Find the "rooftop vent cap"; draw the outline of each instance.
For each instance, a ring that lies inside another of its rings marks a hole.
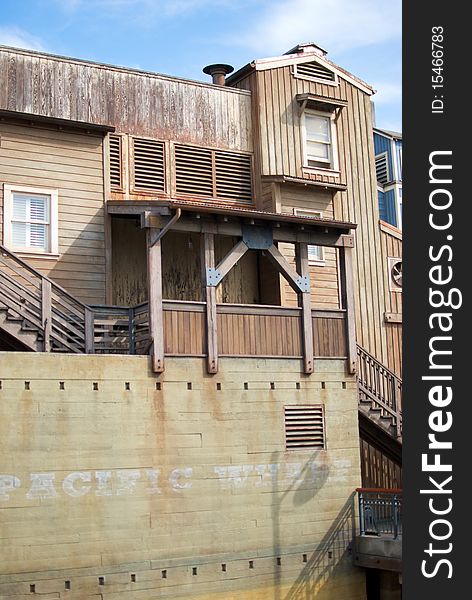
[[[285,53],[285,55],[295,54],[314,53],[318,54],[320,56],[326,56],[327,50],[318,45],[313,42],[309,42],[307,43],[301,43],[297,45]]]
[[[211,76],[213,84],[218,85],[225,86],[225,79],[226,75],[234,71],[234,67],[230,65],[226,64],[212,64],[203,68],[203,72]]]

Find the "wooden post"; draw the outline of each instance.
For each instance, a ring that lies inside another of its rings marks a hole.
[[[163,372],[165,368],[164,361],[164,325],[162,295],[162,263],[161,240],[155,240],[159,232],[156,228],[149,228],[147,236],[148,258],[148,295],[149,309],[150,335],[152,343],[152,363],[153,371],[157,373]]]
[[[133,306],[128,309],[128,328],[129,350],[129,354],[132,355],[136,354],[136,337],[135,314],[135,310]]]
[[[343,307],[346,311],[346,328],[347,344],[348,366],[349,373],[356,374],[357,353],[356,348],[355,313],[354,310],[354,286],[352,248],[347,246],[340,247],[340,269],[342,293]]]
[[[203,283],[204,297],[206,304],[206,329],[207,351],[207,372],[213,374],[218,372],[218,356],[217,333],[216,293],[216,287],[208,285],[207,276],[207,269],[215,267],[214,242],[214,234],[206,233],[202,233],[201,252],[202,276]]]
[[[51,283],[49,280],[42,278],[41,285],[41,289],[42,299],[41,303],[42,319],[44,341],[43,342],[43,352],[50,352],[51,347],[50,342],[52,319],[51,290]]]
[[[85,353],[88,354],[94,354],[94,315],[93,310],[86,306],[84,313],[84,319]]]
[[[302,309],[301,317],[302,319],[302,335],[304,364],[304,372],[307,374],[313,373],[314,369],[313,324],[311,306],[311,293],[309,287],[307,292],[298,293]],[[298,243],[296,246],[297,270],[302,278],[309,278],[308,247],[306,243]]]

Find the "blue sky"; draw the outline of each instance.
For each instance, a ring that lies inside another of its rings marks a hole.
[[[0,15],[0,43],[102,62],[126,66],[194,79],[209,80],[200,70],[207,64],[214,62],[226,62],[238,68],[256,58],[280,55],[300,42],[314,41],[329,51],[327,57],[375,87],[376,123],[378,127],[401,131],[401,0],[2,0]]]

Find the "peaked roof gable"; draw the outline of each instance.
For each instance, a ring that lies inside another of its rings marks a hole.
[[[252,70],[260,71],[308,63],[316,63],[325,69],[332,72],[336,75],[358,88],[370,96],[376,92],[370,85],[329,60],[317,50],[306,50],[302,52],[293,54],[285,54],[281,56],[264,58],[255,60],[243,67],[227,78],[227,84],[231,85],[241,78],[248,72]]]

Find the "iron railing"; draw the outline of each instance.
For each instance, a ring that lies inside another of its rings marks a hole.
[[[395,538],[402,534],[402,489],[390,489],[358,488],[359,512],[360,535],[377,535],[386,534],[391,535]]]
[[[94,305],[90,307],[93,313],[94,345],[95,353],[118,354],[147,354],[149,350],[149,327],[148,304],[143,303],[132,307]]]

